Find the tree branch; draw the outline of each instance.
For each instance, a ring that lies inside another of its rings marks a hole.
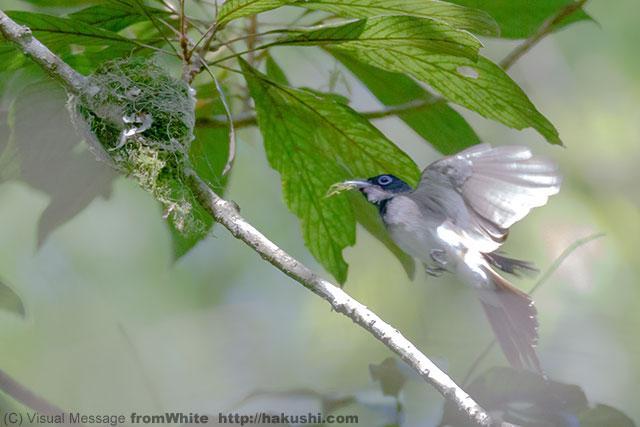
[[[352,298],[337,286],[322,278],[276,245],[240,216],[236,205],[219,197],[193,170],[187,170],[186,175],[189,186],[207,211],[235,237],[254,249],[262,258],[328,302],[334,310],[347,316],[394,352],[446,398],[455,403],[461,412],[465,414],[472,423],[479,426],[490,426],[494,425],[488,413],[481,407],[446,374],[397,330],[385,322],[365,306]],[[53,76],[62,82],[70,92],[79,93],[87,80],[58,58],[43,45],[33,38],[29,29],[19,26],[0,10],[0,29],[7,39],[11,40]]]
[[[24,405],[39,414],[46,415],[57,415],[66,411],[47,401],[16,381],[5,372],[0,369],[0,390],[18,402]],[[65,421],[64,426],[71,426],[73,425]],[[84,424],[77,424],[76,422],[75,426],[85,427]]]
[[[33,36],[30,28],[18,24],[0,10],[0,32],[6,39],[11,41],[17,45],[23,53],[30,57],[35,62],[43,68],[49,75],[58,80],[66,87],[75,93],[80,92],[86,83],[86,79],[53,53]]]
[[[232,235],[252,248],[265,260],[328,302],[336,312],[343,314],[370,333],[394,352],[445,397],[454,402],[462,412],[466,413],[471,421],[480,426],[488,426],[492,425],[489,415],[465,392],[397,330],[385,322],[371,310],[351,297],[339,287],[320,277],[311,270],[268,239],[241,216],[235,204],[221,198],[209,188],[207,184],[193,171],[186,171],[189,185],[204,208],[212,215],[215,220],[229,230]]]
[[[557,25],[569,16],[577,11],[585,4],[587,0],[578,0],[567,5],[546,20],[534,34],[510,53],[500,62],[500,66],[505,70],[507,70],[519,59],[545,37],[552,32]]]

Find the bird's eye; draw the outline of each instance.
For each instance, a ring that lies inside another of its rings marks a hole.
[[[389,184],[392,182],[392,178],[390,176],[386,175],[383,175],[378,178],[378,184],[384,186]]]

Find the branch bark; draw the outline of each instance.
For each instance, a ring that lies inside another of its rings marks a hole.
[[[317,275],[310,269],[287,253],[267,238],[241,216],[235,204],[221,198],[192,170],[187,170],[186,177],[189,185],[203,207],[236,238],[244,242],[275,267],[328,302],[334,310],[346,316],[363,328],[394,352],[446,398],[455,403],[461,412],[465,414],[472,423],[479,426],[491,426],[495,425],[487,412],[480,406],[446,374],[396,329],[385,322],[371,310],[348,295],[339,287]],[[51,75],[61,82],[72,93],[79,93],[86,84],[86,79],[66,64],[33,37],[30,30],[15,23],[0,10],[0,30],[5,38],[13,42]],[[18,399],[19,395],[11,395]]]
[[[68,412],[47,401],[30,390],[23,385],[19,383],[5,372],[0,369],[0,390],[7,394],[17,401],[39,414],[46,415],[57,415],[66,412]],[[63,426],[87,427],[83,424],[71,424],[68,422],[64,422]]]
[[[517,61],[532,48],[545,37],[552,32],[557,25],[569,16],[577,11],[585,4],[587,0],[578,0],[567,5],[546,20],[534,34],[510,53],[500,62],[500,66],[505,70],[507,70]]]

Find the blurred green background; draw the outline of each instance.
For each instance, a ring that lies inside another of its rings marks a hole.
[[[1,369],[61,407],[94,413],[120,413],[177,410],[216,414],[237,407],[252,392],[309,389],[328,394],[365,393],[374,388],[367,366],[391,355],[386,348],[349,320],[332,312],[327,304],[266,263],[218,226],[210,237],[174,265],[171,261],[169,235],[156,202],[131,181],[119,177],[112,189],[50,235],[38,250],[38,221],[50,201],[49,194],[17,180],[0,179],[0,278],[20,295],[28,312],[25,320],[0,311]],[[637,0],[593,1],[585,8],[598,23],[579,22],[547,38],[512,68],[511,74],[559,131],[567,148],[551,147],[532,131],[517,132],[463,111],[483,140],[495,144],[523,144],[560,162],[565,179],[561,193],[514,227],[505,249],[515,257],[532,260],[544,271],[565,248],[578,239],[599,231],[607,234],[574,252],[536,294],[540,325],[539,357],[550,378],[581,386],[591,401],[616,406],[639,422],[640,360],[640,258],[637,247],[640,237],[640,62],[638,53],[640,4]],[[400,265],[381,244],[359,229],[357,245],[345,253],[351,267],[345,290],[399,329],[459,380],[491,337],[490,328],[472,293],[451,278],[432,279],[420,271],[414,281],[408,280]],[[278,175],[268,167],[257,129],[240,132],[238,155],[226,196],[239,204],[245,217],[282,247],[315,268],[319,268],[304,247],[296,218],[283,206]],[[63,187],[68,209],[81,209],[86,188],[102,188],[107,173],[101,165],[81,171],[58,146],[75,142],[65,111],[48,106],[52,96],[43,91],[41,103],[19,111],[24,133],[19,140],[47,142],[47,146],[32,144],[33,157],[58,172],[65,170],[73,178],[57,182],[48,170],[27,171],[44,189]],[[318,50],[288,48],[274,52],[293,84],[326,89],[336,63]],[[441,397],[419,380],[409,382],[405,391],[407,426],[432,425],[440,416]],[[396,118],[375,121],[382,131],[409,153],[422,168],[439,155]],[[379,104],[345,71],[335,89],[351,97],[357,109],[374,109]],[[311,399],[285,399],[269,405],[317,412],[319,406]],[[487,40],[486,55],[500,59],[519,42]],[[507,364],[499,350],[494,350],[480,369]],[[363,411],[362,426],[379,419],[379,413]],[[0,1],[0,8],[26,8],[21,2]],[[528,290],[534,279],[517,280],[517,286]],[[278,21],[278,12],[263,19]],[[47,217],[55,225],[56,214]]]

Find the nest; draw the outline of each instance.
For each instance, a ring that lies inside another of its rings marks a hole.
[[[195,91],[186,83],[173,77],[153,61],[137,58],[106,62],[89,77],[85,92],[71,98],[69,105],[75,125],[82,133],[97,158],[108,163],[122,173],[135,178],[141,187],[149,192],[165,206],[165,217],[169,217],[178,230],[185,231],[194,228],[190,194],[183,182],[184,170],[188,163],[188,154],[193,135],[195,120]]]

